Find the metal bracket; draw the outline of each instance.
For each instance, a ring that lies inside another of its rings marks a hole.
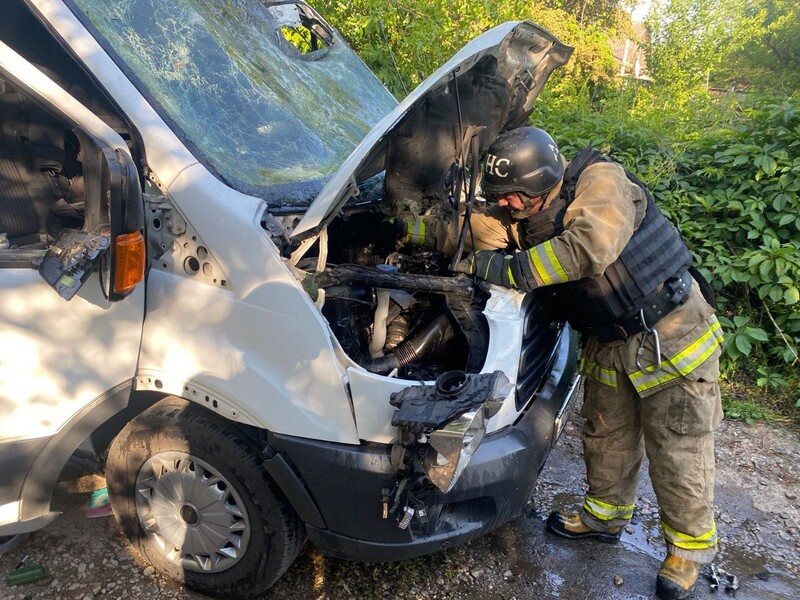
[[[147,236],[152,268],[197,279],[206,283],[228,289],[232,288],[227,276],[199,235],[172,204],[166,196],[144,194],[147,220]]]

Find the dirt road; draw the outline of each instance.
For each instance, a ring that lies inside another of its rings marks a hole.
[[[474,543],[429,557],[394,564],[370,565],[326,559],[307,547],[283,579],[273,589],[270,597],[301,600],[382,598],[537,599],[652,599],[654,578],[665,548],[657,526],[657,508],[647,474],[643,473],[634,521],[626,530],[619,545],[611,546],[591,541],[579,543],[556,539],[544,531],[544,519],[553,507],[577,506],[585,489],[578,418],[573,418],[541,476],[534,498],[537,508]],[[722,540],[717,566],[737,576],[740,587],[735,597],[740,600],[772,600],[800,598],[800,434],[780,426],[764,424],[751,426],[725,420],[718,431],[717,517]],[[53,507],[64,512],[52,526],[30,537],[20,548],[0,557],[0,599],[39,599],[91,600],[103,598],[133,600],[177,598],[197,600],[203,597],[165,580],[139,564],[111,518],[85,519],[84,510],[91,490],[105,485],[101,476],[80,473],[72,469],[62,479]],[[4,576],[27,554],[29,562],[45,565],[48,577],[36,583],[8,588]],[[722,598],[723,591],[713,594],[707,581],[700,582],[695,598]]]

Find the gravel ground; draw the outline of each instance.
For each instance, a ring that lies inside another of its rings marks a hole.
[[[554,538],[544,532],[543,520],[552,508],[578,505],[585,489],[578,418],[574,416],[541,475],[529,512],[478,541],[431,556],[392,564],[363,564],[325,558],[307,546],[281,581],[271,591],[270,597],[297,600],[412,598],[496,598],[520,600],[558,597],[579,600],[597,597],[627,599],[652,598],[654,577],[664,550],[657,523],[657,506],[645,472],[642,477],[636,516],[617,547],[587,541],[579,544]],[[752,426],[726,421],[719,427],[717,449],[718,464],[717,495],[718,519],[722,541],[717,566],[737,575],[741,587],[736,598],[759,600],[800,597],[800,434],[779,425],[757,424]],[[0,575],[9,572],[27,554],[27,564],[43,564],[48,572],[44,580],[18,587],[7,587],[4,576],[0,582],[0,598],[20,600],[38,598],[74,600],[115,599],[124,600],[204,598],[154,573],[153,568],[142,564],[120,533],[113,518],[86,519],[84,512],[90,492],[105,486],[102,476],[71,465],[62,476],[53,504],[62,514],[51,526],[31,536],[20,547],[0,557]],[[705,580],[699,586],[695,598],[714,598]]]

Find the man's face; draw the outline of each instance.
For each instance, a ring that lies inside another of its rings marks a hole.
[[[505,207],[512,213],[535,207],[537,205],[542,203],[544,199],[543,196],[525,197],[518,192],[509,192],[499,196],[497,201],[499,205]]]

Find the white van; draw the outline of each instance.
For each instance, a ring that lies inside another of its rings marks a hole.
[[[333,29],[302,0],[5,0],[0,18],[0,290],[0,544],[44,527],[57,516],[50,510],[51,492],[66,461],[79,445],[89,443],[104,466],[115,515],[132,544],[160,571],[204,592],[228,597],[259,594],[277,580],[295,558],[306,536],[325,554],[374,561],[396,560],[438,550],[489,532],[520,513],[566,416],[575,385],[576,341],[568,326],[549,320],[544,298],[478,283],[452,271],[454,257],[396,242],[395,227],[420,214],[450,217],[479,207],[476,191],[478,159],[498,132],[525,123],[550,72],[568,60],[572,50],[531,22],[506,23],[476,38],[399,105]]]

